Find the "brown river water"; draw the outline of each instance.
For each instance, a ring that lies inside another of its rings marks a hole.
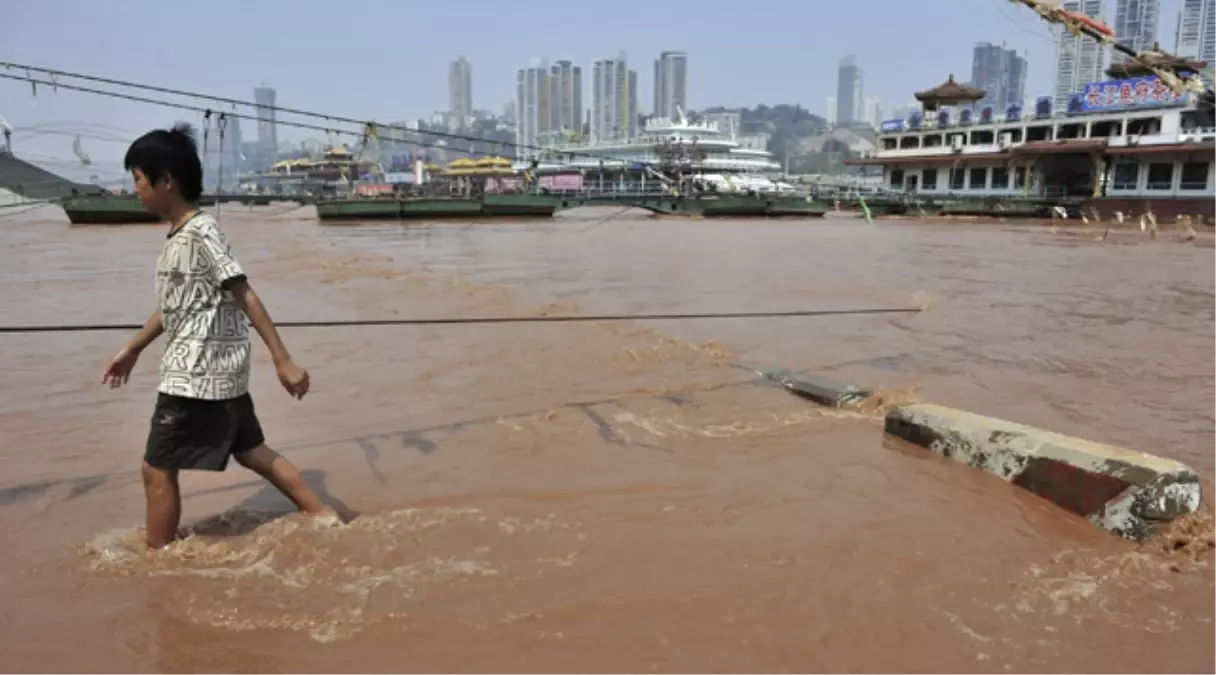
[[[1216,669],[1210,510],[1167,539],[1136,546],[995,478],[883,438],[880,406],[829,412],[758,381],[751,366],[777,366],[877,387],[887,403],[919,398],[1180,459],[1210,478],[1214,469],[1214,265],[1211,233],[1185,243],[1168,231],[1153,241],[1137,230],[1100,231],[998,223],[666,220],[589,209],[546,222],[318,225],[310,210],[224,208],[222,226],[274,317],[283,320],[922,307],[915,315],[692,321],[282,329],[289,348],[312,373],[314,390],[300,403],[280,390],[260,344],[252,388],[269,442],[296,462],[327,499],[357,517],[347,525],[307,521],[247,471],[183,474],[186,539],[157,554],[140,550],[143,497],[137,472],[155,395],[157,347],[143,357],[128,387],[112,392],[98,383],[103,365],[129,333],[0,335],[5,385],[0,395],[0,670],[15,671],[1029,672],[1211,672]],[[71,228],[57,211],[41,210],[0,218],[0,324],[141,323],[153,306],[153,264],[165,231],[159,226]]]

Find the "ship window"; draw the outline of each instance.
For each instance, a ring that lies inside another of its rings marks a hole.
[[[1180,189],[1187,190],[1203,190],[1207,188],[1210,168],[1210,162],[1187,162],[1182,165],[1180,180]]]
[[[966,174],[964,169],[952,169],[950,175],[950,180],[949,189],[954,190],[959,190],[964,189]]]
[[[1009,170],[1004,167],[994,167],[992,171],[991,186],[994,189],[1007,189],[1009,185]]]
[[[900,144],[900,149],[914,149],[920,147],[920,138],[916,136],[907,136],[901,139]]]
[[[1174,163],[1150,163],[1148,167],[1147,189],[1160,191],[1172,189],[1174,169]]]
[[[977,131],[971,131],[970,145],[990,145],[994,143],[994,133],[990,130]]]
[[[1059,139],[1079,139],[1085,137],[1085,125],[1081,124],[1064,124],[1059,127],[1056,138]]]
[[[921,181],[923,190],[936,190],[937,186],[937,169],[925,169],[922,173],[922,177]]]
[[[898,189],[902,187],[904,180],[904,170],[898,169],[893,169],[890,173],[890,179],[889,183],[891,188]]]
[[[892,150],[897,148],[897,140],[892,137],[884,137],[882,140],[884,150]]]
[[[941,147],[943,144],[943,137],[939,134],[925,136],[921,147],[929,148],[932,147]]]
[[[1107,120],[1109,121],[1095,122],[1092,124],[1090,136],[1093,138],[1104,138],[1117,136],[1121,135],[1122,129],[1122,120]]]
[[[987,168],[974,168],[970,170],[970,176],[969,187],[972,189],[982,189],[986,188],[987,176]]]
[[[1027,181],[1027,167],[1017,167],[1014,172],[1014,187],[1017,189],[1022,189],[1026,187]]]
[[[1128,120],[1127,135],[1153,135],[1159,133],[1162,125],[1162,117],[1147,117]]]
[[[1027,141],[1030,142],[1052,140],[1052,129],[1050,126],[1042,125],[1042,126],[1027,127]]]
[[[1117,190],[1135,190],[1137,187],[1139,171],[1139,165],[1135,163],[1126,162],[1115,165],[1113,171],[1113,182],[1112,189]]]

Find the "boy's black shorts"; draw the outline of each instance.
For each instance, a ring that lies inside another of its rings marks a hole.
[[[230,456],[253,450],[264,443],[264,435],[255,413],[252,399],[249,394],[226,400],[207,400],[187,398],[159,393],[151,422],[144,460],[153,467],[168,470],[192,469],[196,470],[223,471],[226,467]]]

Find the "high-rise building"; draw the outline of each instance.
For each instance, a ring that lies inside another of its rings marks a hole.
[[[592,97],[590,135],[593,141],[623,140],[635,136],[638,128],[637,109],[637,71],[628,69],[625,55],[622,51],[616,59],[602,59],[594,62],[592,70]]]
[[[825,119],[828,125],[835,125],[838,120],[838,111],[837,98],[834,96],[828,96],[826,99],[826,104]]]
[[[654,63],[654,116],[671,118],[676,116],[678,108],[687,112],[687,54],[682,51],[663,51]]]
[[[978,103],[980,107],[991,106],[997,111],[1003,111],[1009,103],[1019,102],[1023,99],[1027,64],[1025,59],[1014,50],[998,45],[986,42],[979,42],[974,48],[971,80],[970,85],[984,90],[987,96]]]
[[[1118,41],[1139,52],[1151,49],[1158,39],[1158,31],[1160,8],[1160,0],[1116,0],[1114,31]],[[1113,57],[1116,62],[1128,60],[1130,57],[1120,52],[1115,52]]]
[[[254,100],[256,105],[257,127],[257,141],[259,148],[257,163],[269,165],[276,159],[278,151],[277,130],[275,105],[277,97],[276,90],[264,82],[262,85],[254,89]]]
[[[516,117],[516,157],[530,157],[535,156],[540,136],[542,119],[542,101],[548,101],[548,79],[547,67],[537,63],[517,71]]]
[[[1181,57],[1206,61],[1210,68],[1216,60],[1216,0],[1183,0],[1179,14],[1175,39],[1175,54]]]
[[[449,108],[448,112],[459,119],[460,125],[464,125],[466,121],[472,114],[471,67],[468,61],[461,57],[451,63],[449,67]]]
[[[1074,35],[1058,25],[1053,28],[1056,44],[1054,85],[1053,90],[1053,110],[1064,111],[1071,96],[1080,92],[1085,84],[1105,79],[1106,47],[1086,35]],[[1100,21],[1104,19],[1103,0],[1065,0],[1060,6],[1067,11],[1080,13]]]
[[[568,134],[580,132],[583,119],[582,82],[582,69],[566,59],[554,63],[550,70],[548,79],[549,95],[549,115],[548,130]]]
[[[857,65],[855,55],[849,55],[840,61],[838,72],[837,103],[837,124],[848,125],[861,121],[863,114],[863,72]]]
[[[875,96],[866,96],[863,108],[859,121],[863,122],[871,126],[876,128],[880,126],[882,121],[882,103],[880,98]]]

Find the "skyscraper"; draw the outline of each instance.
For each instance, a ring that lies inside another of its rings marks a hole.
[[[862,118],[863,98],[863,72],[857,65],[855,55],[849,55],[840,61],[838,72],[837,103],[837,124],[846,126],[858,121]]]
[[[466,119],[472,115],[471,65],[462,57],[451,63],[449,67],[449,112],[458,118],[463,126]]]
[[[581,130],[583,118],[582,85],[582,72],[580,67],[567,60],[561,60],[554,63],[550,70],[548,84],[550,89],[549,130],[572,134]]]
[[[1175,39],[1175,53],[1180,57],[1203,60],[1211,67],[1216,59],[1216,0],[1183,0],[1179,14]]]
[[[548,97],[547,92],[542,98],[542,90],[547,90],[547,69],[543,64],[535,63],[530,66],[517,71],[516,120],[516,157],[531,157],[535,155],[541,129],[542,100],[547,101]]]
[[[1085,83],[1104,80],[1106,49],[1102,44],[1085,35],[1074,35],[1057,25],[1053,27],[1056,42],[1055,73],[1053,92],[1053,110],[1064,111],[1071,96],[1080,92]],[[1078,12],[1095,19],[1104,20],[1103,0],[1067,0],[1060,5],[1065,11]]]
[[[997,111],[1002,111],[1010,103],[1023,101],[1027,62],[1014,50],[998,45],[986,42],[979,42],[974,48],[971,80],[970,85],[984,90],[987,94],[979,104],[981,108],[985,106],[991,106]]]
[[[677,108],[687,111],[687,54],[682,51],[663,51],[654,63],[654,115],[661,117],[675,117]]]
[[[872,96],[865,97],[865,104],[862,116],[862,120],[874,128],[880,127],[882,122],[883,110],[882,102],[880,97]]]
[[[621,52],[616,59],[602,59],[594,62],[592,72],[592,99],[590,133],[593,141],[621,140],[633,137],[637,132],[637,71],[628,69],[625,53]]]
[[[254,88],[254,100],[256,105],[257,127],[257,140],[259,151],[258,163],[273,163],[278,153],[276,114],[275,108],[277,96],[276,90],[264,82],[260,87]]]
[[[1114,28],[1117,39],[1124,44],[1139,52],[1151,49],[1158,38],[1158,31],[1160,8],[1160,0],[1117,0],[1115,12],[1115,21]],[[1118,62],[1127,60],[1131,57],[1116,51],[1113,59]]]

